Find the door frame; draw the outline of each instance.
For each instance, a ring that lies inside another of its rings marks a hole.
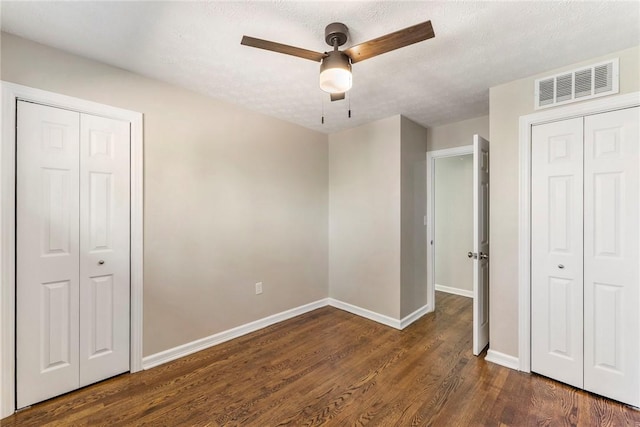
[[[434,221],[435,217],[435,160],[439,158],[451,157],[470,154],[474,155],[473,144],[469,145],[431,151],[427,151],[427,159],[426,163],[427,167],[427,215],[426,219],[427,233],[427,292],[431,310],[429,311],[435,311],[435,256],[434,245],[429,243],[435,239]]]
[[[531,209],[531,128],[535,125],[632,107],[640,106],[640,92],[633,92],[623,95],[613,96],[543,111],[523,116],[519,120],[519,166],[518,257],[518,340],[519,370],[525,372],[531,372]]]
[[[21,100],[130,122],[130,179],[130,287],[130,372],[142,371],[143,296],[143,113],[131,111],[51,92],[2,81],[2,141],[0,145],[0,245],[0,392],[0,419],[15,413],[15,282],[16,278],[15,265],[16,255],[15,250],[16,236],[15,225],[16,125],[16,104]]]

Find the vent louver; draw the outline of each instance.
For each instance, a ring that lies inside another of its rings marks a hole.
[[[594,67],[595,79],[595,93],[599,93],[608,92],[612,89],[612,63],[606,64]]]
[[[540,81],[539,86],[540,93],[539,96],[539,101],[540,105],[548,105],[554,103],[554,79],[553,78]]]
[[[618,93],[619,75],[618,58],[615,59],[555,75],[535,80],[535,109],[566,104],[592,98]]]
[[[592,95],[592,74],[591,69],[588,69],[575,72],[575,98],[580,98]]]

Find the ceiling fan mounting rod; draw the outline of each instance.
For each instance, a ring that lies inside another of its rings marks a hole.
[[[338,51],[339,43],[339,41],[337,37],[333,37],[332,40],[333,49],[334,51]]]

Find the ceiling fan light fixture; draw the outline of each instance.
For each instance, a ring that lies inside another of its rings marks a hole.
[[[334,49],[330,52],[322,53],[271,41],[247,36],[243,36],[240,44],[252,47],[290,55],[321,63],[319,85],[323,91],[330,93],[331,102],[345,99],[345,93],[352,88],[352,77],[351,68],[352,64],[435,37],[431,21],[426,21],[350,47],[340,52],[339,47],[346,43],[348,38],[348,28],[343,23],[333,22],[325,27],[325,42]]]
[[[330,93],[343,93],[349,90],[352,86],[352,79],[351,64],[348,56],[342,52],[336,50],[328,53],[321,63],[320,72],[320,88],[324,91]]]

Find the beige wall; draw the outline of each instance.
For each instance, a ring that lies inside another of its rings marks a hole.
[[[518,183],[519,157],[518,148],[519,116],[534,113],[534,79],[616,57],[620,57],[620,94],[640,91],[640,46],[638,46],[567,66],[491,88],[490,93],[491,194],[490,199],[490,250],[492,262],[490,272],[490,344],[492,350],[515,356],[518,355]]]
[[[439,126],[428,128],[428,150],[431,151],[469,145],[473,144],[473,135],[478,134],[489,141],[489,115],[479,117]]]
[[[333,298],[396,319],[400,319],[427,304],[426,271],[426,230],[423,222],[426,209],[426,129],[404,117],[396,116],[329,135],[329,271],[329,295]]]
[[[426,255],[426,228],[424,224],[424,218],[426,214],[426,157],[427,129],[404,117],[401,117],[401,303],[400,318],[404,317],[427,304]]]
[[[329,135],[329,293],[331,297],[396,319],[400,318],[400,221],[401,179],[400,170],[401,119],[399,115]]]
[[[328,212],[328,151],[326,135],[256,113],[157,81],[28,41],[9,34],[2,34],[2,79],[8,81],[144,113],[145,243],[144,322],[144,354],[148,355],[326,297],[328,293],[328,259],[327,236]],[[253,287],[258,280],[264,282],[264,293],[256,296]]]
[[[467,257],[467,252],[473,250],[473,154],[435,158],[435,254],[435,284],[468,291],[473,291],[473,264]]]

